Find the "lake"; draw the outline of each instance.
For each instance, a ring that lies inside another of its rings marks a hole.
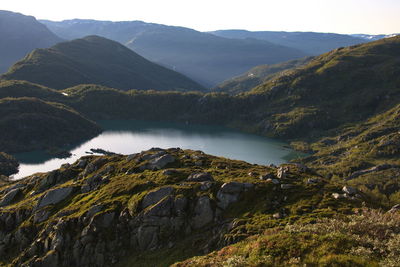
[[[132,154],[155,147],[165,148],[178,147],[185,149],[201,150],[208,154],[234,159],[246,161],[250,163],[266,165],[273,164],[280,164],[301,155],[286,147],[286,143],[276,140],[252,134],[248,134],[223,127],[199,125],[189,125],[174,123],[121,120],[122,121],[102,121],[98,122],[105,131],[98,136],[74,147],[64,148],[72,153],[71,157],[64,159],[53,158],[43,151],[38,151],[14,154],[14,155],[20,162],[20,166],[19,173],[13,176],[14,179],[19,179],[38,172],[47,172],[58,168],[65,163],[72,163],[82,156],[88,155],[88,151],[92,148],[99,148],[117,153],[126,154]]]

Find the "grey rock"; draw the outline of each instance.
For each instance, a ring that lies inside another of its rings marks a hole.
[[[214,179],[211,174],[204,172],[200,173],[196,173],[190,174],[186,181],[193,182],[213,182],[214,180]]]
[[[182,196],[178,197],[174,200],[174,207],[175,213],[179,216],[181,216],[185,211],[188,205],[188,199],[186,197]]]
[[[48,219],[50,215],[50,212],[46,210],[41,210],[37,211],[34,215],[33,219],[34,223],[40,223]]]
[[[163,175],[169,176],[174,175],[178,173],[178,171],[174,169],[168,169],[163,171]]]
[[[315,178],[310,178],[307,180],[307,184],[318,184],[319,183],[319,179]]]
[[[220,192],[224,193],[235,194],[242,193],[240,192],[244,191],[244,185],[243,183],[235,182],[231,182],[227,183],[224,183],[221,187]]]
[[[270,173],[267,173],[263,175],[260,175],[259,179],[262,180],[274,179],[276,176],[274,174]]]
[[[167,164],[172,163],[176,160],[175,159],[172,155],[168,154],[165,154],[150,161],[148,167],[146,168],[153,170],[158,170],[164,168]]]
[[[139,153],[133,153],[135,154],[131,154],[126,157],[126,160],[129,161],[133,160],[133,159],[139,155]]]
[[[3,207],[11,204],[16,198],[21,191],[21,189],[19,188],[17,188],[10,191],[4,196],[0,202],[0,207]]]
[[[363,175],[370,173],[376,172],[393,168],[400,168],[400,166],[399,165],[385,164],[381,164],[383,165],[378,165],[368,169],[357,171],[353,173],[348,177],[344,180],[351,180]]]
[[[197,199],[194,210],[195,215],[192,219],[192,227],[195,229],[199,229],[213,221],[214,215],[213,211],[211,207],[211,201],[209,197],[207,196],[202,196]]]
[[[281,189],[285,190],[290,189],[294,187],[294,185],[290,184],[281,184]]]
[[[80,160],[76,163],[76,167],[81,168],[81,169],[85,168],[87,164],[87,160],[86,159],[82,159]]]
[[[93,223],[97,226],[101,228],[106,228],[110,227],[115,217],[115,212],[106,212],[108,213],[103,213],[97,216],[93,217],[92,222]]]
[[[138,239],[138,243],[139,247],[141,250],[145,250],[153,248],[157,246],[158,242],[158,227],[152,226],[140,226],[138,230],[138,236],[137,234]]]
[[[104,207],[103,205],[96,205],[92,207],[87,211],[87,212],[85,216],[85,217],[89,218],[93,217],[96,213],[100,212]]]
[[[163,187],[148,193],[143,199],[141,205],[143,210],[149,206],[153,205],[157,203],[162,199],[167,196],[172,194],[174,190],[173,187]]]
[[[164,198],[155,205],[150,208],[150,209],[146,211],[145,215],[149,216],[153,216],[164,217],[171,216],[171,210],[173,206],[173,201],[171,196],[169,196]]]
[[[202,191],[206,191],[210,189],[210,187],[211,189],[214,183],[212,182],[201,182],[200,190]]]
[[[40,199],[36,208],[38,209],[49,205],[54,205],[64,200],[68,197],[70,196],[73,191],[74,187],[65,187],[61,188],[55,189],[49,191]]]
[[[354,195],[358,193],[358,189],[350,186],[344,186],[342,189],[342,191],[350,195]]]
[[[272,179],[268,178],[270,179],[265,180],[274,184],[278,184],[281,182],[277,179]]]

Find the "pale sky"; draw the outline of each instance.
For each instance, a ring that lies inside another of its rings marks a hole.
[[[310,31],[323,32],[379,34],[400,33],[400,0],[244,0],[240,1],[236,0],[121,0],[0,0],[0,9],[13,11],[34,16],[38,19],[60,20],[76,18],[119,21],[128,20],[139,20],[170,25],[187,27],[202,31],[208,31],[220,29],[236,29],[282,31]]]

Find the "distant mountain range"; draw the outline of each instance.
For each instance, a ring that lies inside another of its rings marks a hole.
[[[120,42],[151,61],[161,64],[184,74],[205,86],[213,86],[222,81],[242,73],[257,65],[277,63],[303,57],[308,55],[301,51],[261,40],[251,39],[245,40],[224,38],[209,33],[205,33],[182,27],[175,27],[138,21],[118,22],[87,20],[69,20],[60,22],[40,21],[64,39],[73,39],[95,34]]]
[[[244,39],[252,38],[253,39],[263,40],[293,48],[300,50],[309,55],[318,55],[329,51],[339,47],[349,46],[366,42],[365,39],[347,35],[328,33],[304,32],[290,32],[268,31],[260,31],[232,30],[219,30],[219,31],[210,32],[215,35],[227,38]]]
[[[0,37],[1,35],[0,44],[0,73],[4,72],[14,63],[36,48],[44,48],[49,47],[63,40],[48,30],[46,26],[38,22],[34,17],[8,11],[0,10]]]
[[[150,90],[148,89],[163,90],[175,90],[184,91],[205,90],[202,86],[179,73],[153,63],[140,56],[131,50],[120,44],[102,37],[94,36],[90,36],[80,39],[60,43],[48,49],[37,49],[11,67],[9,71],[0,77],[9,80],[24,80],[50,87],[57,89],[62,89],[81,84],[96,84],[103,85],[124,90],[135,89]]]

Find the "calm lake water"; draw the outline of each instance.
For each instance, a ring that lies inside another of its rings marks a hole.
[[[58,168],[65,163],[72,163],[82,156],[86,155],[91,148],[99,148],[117,153],[126,154],[130,154],[135,153],[155,147],[165,148],[178,147],[185,149],[201,150],[208,154],[220,156],[232,159],[242,160],[252,163],[265,165],[268,164],[280,164],[301,155],[285,147],[285,143],[275,140],[252,134],[248,134],[218,126],[190,125],[177,124],[173,123],[133,121],[100,121],[99,124],[105,129],[102,134],[75,147],[64,148],[72,153],[72,157],[65,159],[53,158],[43,151],[39,151],[15,154],[14,156],[21,162],[19,172],[14,177],[14,179],[19,179],[38,172],[47,172]]]

